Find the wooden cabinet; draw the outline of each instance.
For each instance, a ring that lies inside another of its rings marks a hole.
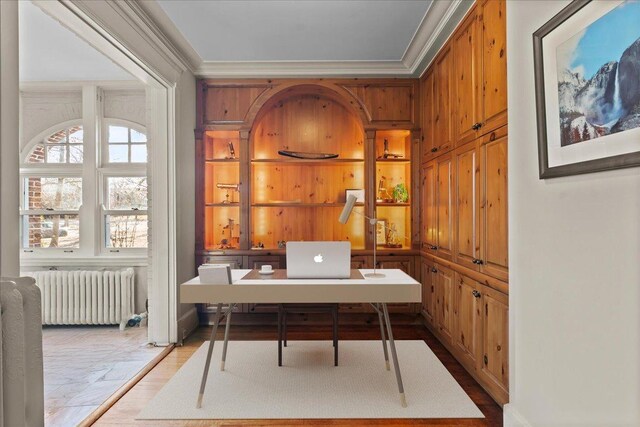
[[[422,118],[422,156],[423,162],[428,160],[434,156],[438,149],[435,139],[435,114],[436,110],[435,103],[435,74],[433,69],[429,69],[421,80],[421,96]]]
[[[435,79],[434,86],[435,108],[433,128],[434,127],[434,146],[436,154],[448,151],[452,147],[453,137],[453,116],[452,118],[453,90],[452,80],[453,72],[453,55],[451,45],[447,44],[436,59],[435,66]]]
[[[266,255],[268,256],[252,256],[248,257],[248,268],[253,269],[260,269],[264,265],[271,265],[273,269],[282,269],[286,268],[285,262],[286,258],[277,255],[273,256]]]
[[[480,241],[479,224],[480,208],[479,204],[480,170],[479,154],[477,144],[471,143],[458,148],[454,153],[454,178],[455,208],[456,214],[454,219],[455,251],[456,262],[477,271],[479,267],[477,261],[480,257]]]
[[[482,358],[479,371],[482,379],[487,385],[491,394],[500,402],[508,402],[508,377],[509,373],[508,360],[508,296],[484,286],[482,300],[483,307],[482,328]]]
[[[454,300],[453,304],[454,330],[453,340],[452,344],[461,356],[460,361],[469,369],[475,369],[478,361],[481,348],[482,328],[482,294],[483,288],[481,284],[463,275],[456,273],[456,282]]]
[[[476,138],[480,129],[482,120],[481,113],[481,99],[480,83],[482,77],[479,72],[481,68],[481,52],[479,40],[478,21],[475,7],[465,19],[455,34],[453,40],[454,64],[454,96],[455,124],[454,128],[456,145],[460,145]]]
[[[454,274],[452,270],[441,266],[437,266],[435,276],[435,293],[436,305],[435,309],[436,315],[436,328],[442,339],[449,343],[452,341],[453,321],[453,312]]]
[[[433,161],[422,167],[421,174],[421,228],[421,245],[423,250],[433,253],[437,248],[437,220],[436,197],[436,186],[437,176],[436,163]]]
[[[507,74],[506,51],[506,0],[482,0],[478,5],[478,12],[481,28],[482,65],[481,69],[482,83],[482,124],[481,133],[485,134],[506,124],[507,120]]]
[[[437,276],[436,277],[437,269],[434,263],[424,258],[421,260],[421,273],[422,295],[422,301],[421,312],[427,321],[431,326],[435,326],[435,320],[436,300],[435,291]]]
[[[437,256],[450,260],[453,252],[453,226],[452,222],[453,216],[452,185],[452,156],[449,154],[438,158],[435,162],[436,173],[437,171],[435,198],[436,214],[435,243]]]
[[[507,181],[507,143],[506,126],[484,137],[480,149],[481,172],[480,212],[481,254],[480,259],[481,271],[492,276],[504,281],[508,281],[508,203],[507,198],[508,194]]]

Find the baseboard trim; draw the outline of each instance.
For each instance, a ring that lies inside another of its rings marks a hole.
[[[180,317],[178,320],[178,338],[177,342],[182,343],[199,325],[199,319],[197,310],[195,306],[194,306]]]
[[[512,403],[504,404],[503,411],[503,415],[504,427],[531,427],[531,425],[519,412]]]

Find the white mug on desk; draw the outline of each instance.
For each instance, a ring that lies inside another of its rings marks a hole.
[[[262,265],[260,271],[260,273],[266,273],[268,274],[273,272],[272,266],[270,265]]]

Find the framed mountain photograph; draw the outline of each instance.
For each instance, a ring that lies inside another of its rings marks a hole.
[[[544,179],[640,165],[640,0],[614,1],[593,1],[575,0],[533,34],[540,179]]]

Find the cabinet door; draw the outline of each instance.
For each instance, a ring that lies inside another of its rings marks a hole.
[[[508,375],[509,371],[508,360],[508,296],[485,286],[482,298],[483,304],[482,335],[482,350],[483,354],[480,371],[493,396],[500,403],[508,402]]]
[[[435,74],[433,68],[431,68],[426,73],[421,82],[422,116],[422,141],[422,155],[423,161],[426,161],[434,156],[434,154],[437,150],[434,135],[435,115]]]
[[[470,143],[459,148],[454,152],[455,190],[455,208],[456,212],[454,228],[455,242],[455,258],[457,263],[477,271],[479,267],[477,261],[480,257],[479,214],[479,163],[477,143]]]
[[[462,355],[461,362],[471,369],[475,370],[480,352],[480,345],[482,326],[481,322],[482,316],[482,303],[481,299],[482,285],[476,281],[460,274],[456,273],[456,282],[454,300],[454,331],[453,344],[456,349]]]
[[[437,177],[436,162],[433,161],[423,166],[421,173],[421,203],[422,207],[421,212],[421,235],[422,249],[435,255],[437,247],[437,219],[436,196],[436,185]]]
[[[264,265],[271,265],[273,269],[285,269],[284,257],[276,256],[251,256],[248,258],[249,264],[249,268],[254,269],[260,269]]]
[[[453,232],[452,222],[453,216],[452,189],[452,155],[446,155],[436,159],[437,176],[436,187],[436,210],[437,216],[436,237],[436,255],[449,260],[452,258]]]
[[[436,100],[434,118],[434,131],[435,147],[438,152],[444,152],[448,150],[452,147],[453,132],[452,127],[453,122],[452,117],[452,83],[453,61],[451,45],[447,45],[443,49],[436,60],[435,67],[435,98]]]
[[[421,310],[422,314],[430,325],[434,326],[436,325],[435,318],[436,302],[435,289],[437,277],[436,275],[437,271],[433,262],[424,258],[423,258],[421,262],[422,304]]]
[[[436,323],[437,329],[443,339],[450,343],[452,338],[453,318],[453,273],[450,269],[437,265],[435,294],[436,298]]]
[[[478,7],[481,18],[482,40],[482,102],[483,124],[481,132],[485,134],[502,126],[507,123],[507,75],[506,42],[506,0],[483,0]]]
[[[485,138],[481,147],[481,174],[482,178],[481,203],[481,271],[503,281],[508,281],[508,204],[507,197],[508,193],[507,182],[507,141],[506,128],[501,128],[502,136],[497,132],[493,132]]]
[[[457,146],[476,138],[480,127],[481,118],[480,112],[481,108],[480,101],[480,63],[479,34],[476,14],[474,9],[467,17],[456,32],[453,40],[454,60],[454,97],[455,103],[454,107],[456,120],[454,128],[455,134],[455,141]]]

